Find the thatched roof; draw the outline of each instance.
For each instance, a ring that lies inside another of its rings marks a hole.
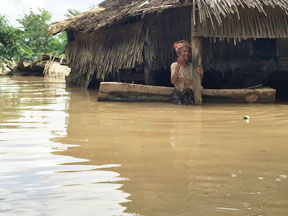
[[[52,24],[50,30],[49,30],[51,34],[58,34],[58,33],[66,30],[73,29],[73,25],[74,27],[76,23],[80,23],[78,22],[85,17],[90,16],[96,16],[101,12],[105,10],[105,8],[101,7],[97,7],[99,8],[96,8],[86,12],[84,12],[76,16],[71,17],[63,21],[62,21]],[[75,28],[74,30],[76,30]]]
[[[51,34],[56,34],[62,31],[73,30],[83,32],[93,32],[103,28],[111,26],[121,22],[131,17],[149,14],[155,12],[160,12],[167,9],[174,8],[192,6],[193,10],[192,16],[197,17],[197,23],[199,27],[198,32],[200,35],[207,36],[240,37],[252,37],[259,36],[263,33],[264,37],[288,37],[287,26],[288,22],[287,18],[288,10],[288,0],[193,0],[107,0],[100,4],[101,7],[81,14],[77,16],[64,21],[52,24],[50,31]],[[219,25],[222,29],[218,34],[212,33]],[[286,28],[280,30],[278,29],[286,25]],[[237,35],[243,32],[247,35]],[[231,22],[238,24],[236,25],[231,24]]]
[[[108,8],[117,7],[120,5],[122,6],[130,4],[134,1],[136,0],[106,0],[99,4],[100,7]]]
[[[150,0],[150,2],[145,0],[107,0],[99,5],[102,10],[104,6],[105,10],[99,12],[99,10],[95,11],[92,10],[81,14],[71,19],[66,20],[52,24],[50,30],[50,34],[56,34],[62,31],[70,30],[74,30],[84,32],[89,32],[96,31],[104,27],[113,25],[126,18],[149,13],[166,9],[174,7],[184,6],[183,4],[179,4],[178,0]]]

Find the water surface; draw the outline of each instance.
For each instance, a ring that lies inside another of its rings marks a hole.
[[[163,215],[223,216],[227,215],[256,216],[288,216],[288,104],[259,104],[255,105],[243,104],[205,104],[201,106],[180,106],[164,103],[97,103],[97,92],[78,89],[66,90],[64,83],[46,81],[42,78],[12,78],[2,77],[0,83],[0,214],[29,216],[48,215],[122,216],[141,215],[154,216]],[[250,115],[250,122],[242,120],[245,115]]]

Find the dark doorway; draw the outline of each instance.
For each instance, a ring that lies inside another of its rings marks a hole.
[[[157,71],[153,71],[154,74],[155,72],[155,85],[160,86],[172,87],[173,85],[172,86],[170,79],[171,81],[171,75],[170,68],[171,67],[167,68]]]
[[[267,60],[272,59],[277,57],[276,50],[276,40],[274,39],[258,39],[253,42],[253,49],[254,57],[262,59],[266,59]]]

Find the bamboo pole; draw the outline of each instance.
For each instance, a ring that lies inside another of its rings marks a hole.
[[[200,76],[197,72],[197,67],[202,64],[202,38],[198,36],[195,36],[195,34],[197,23],[195,12],[195,1],[193,1],[192,9],[191,14],[191,40],[192,60],[192,66],[193,88],[195,104],[197,105],[201,105],[202,103],[202,92],[201,94],[202,88],[202,81]]]

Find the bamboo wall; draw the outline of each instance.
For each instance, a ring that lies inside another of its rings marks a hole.
[[[89,34],[90,33],[78,33],[76,39],[68,44],[67,49],[67,55],[69,59],[69,65],[72,69],[71,75],[67,79],[68,86],[82,86],[87,87],[94,73],[95,73],[96,79],[100,79],[104,80],[108,75],[115,77],[118,75],[119,69],[127,69],[136,67],[136,65],[143,63],[143,57],[142,55],[144,42],[141,37],[142,27],[142,22],[123,26],[119,26],[105,30]]]

